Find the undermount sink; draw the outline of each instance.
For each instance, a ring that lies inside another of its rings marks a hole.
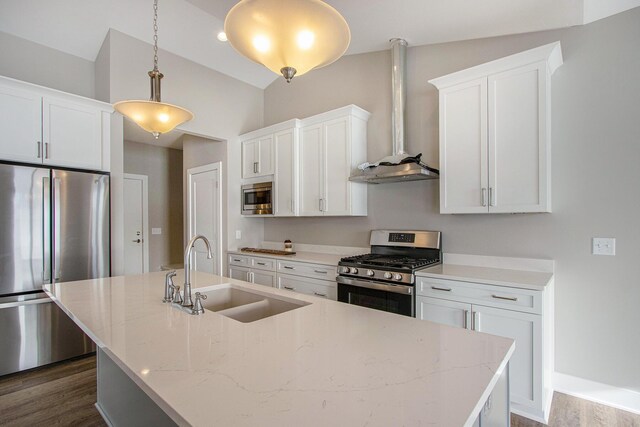
[[[311,304],[305,301],[302,301],[289,298],[270,296],[261,293],[243,289],[239,289],[231,285],[223,285],[211,290],[198,290],[202,295],[206,295],[207,299],[202,301],[203,308],[236,320],[245,323],[252,322],[302,307]]]

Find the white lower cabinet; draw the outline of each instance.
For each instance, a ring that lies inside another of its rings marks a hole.
[[[510,399],[512,411],[534,420],[546,422],[552,395],[552,387],[550,383],[550,375],[553,370],[552,284],[544,291],[538,291],[449,280],[420,277],[417,284],[416,313],[417,318],[451,326],[468,329],[513,339],[516,345],[514,353],[510,361]]]
[[[277,279],[277,286],[278,288],[329,299],[333,300],[337,300],[337,286],[335,282],[313,279],[285,274],[278,274]]]
[[[276,287],[276,283],[275,260],[267,258],[254,257],[239,255],[229,255],[229,277],[234,279],[246,281],[252,283],[270,287]]]

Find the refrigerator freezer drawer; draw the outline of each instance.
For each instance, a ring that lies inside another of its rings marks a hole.
[[[43,293],[25,296],[7,297],[0,299],[0,376],[63,360],[95,351],[95,345],[65,313]]]

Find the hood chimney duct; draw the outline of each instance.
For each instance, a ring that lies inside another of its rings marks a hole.
[[[407,89],[406,88],[406,55],[408,43],[403,39],[399,38],[395,38],[390,40],[392,47],[392,95],[393,99],[392,106],[392,135],[393,149],[392,156],[396,157],[400,160],[408,155],[405,151],[405,117]]]

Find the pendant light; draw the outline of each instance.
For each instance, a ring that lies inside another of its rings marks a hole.
[[[154,33],[154,69],[148,72],[151,83],[151,96],[149,101],[143,100],[133,100],[121,101],[114,104],[115,110],[127,117],[158,139],[159,135],[171,131],[177,126],[192,119],[193,115],[190,111],[178,106],[161,102],[161,79],[165,76],[158,70],[158,29],[157,20],[158,0],[154,0],[154,19],[153,23]]]
[[[289,83],[295,75],[301,75],[313,69],[328,65],[340,58],[348,48],[351,36],[347,22],[334,8],[320,0],[242,0],[230,10],[225,19],[224,30],[228,40],[237,51],[252,60],[263,65],[277,74],[282,74]]]

